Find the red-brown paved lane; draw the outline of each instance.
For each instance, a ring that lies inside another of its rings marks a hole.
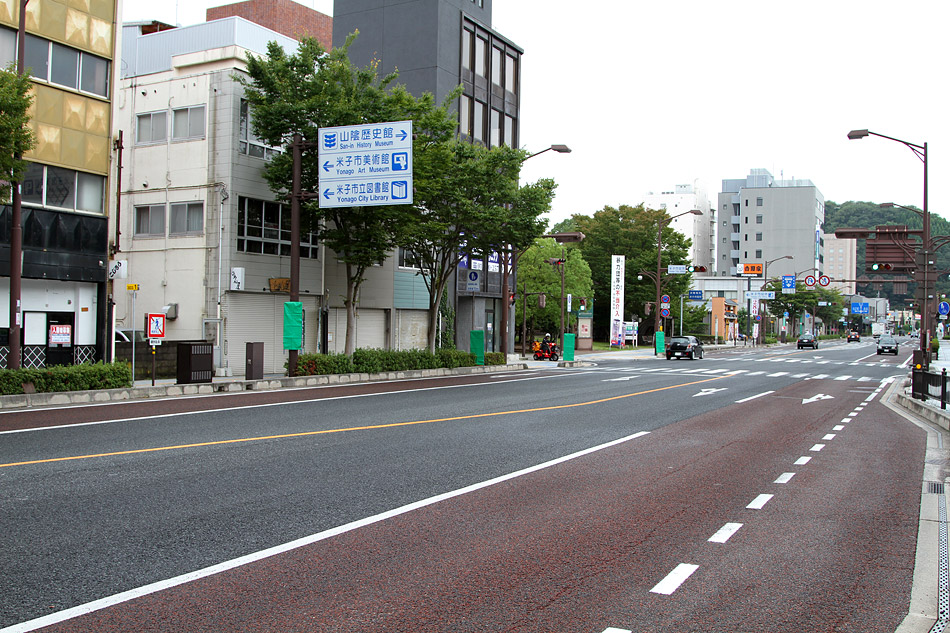
[[[46,631],[184,631],[365,632],[602,631],[609,626],[638,631],[893,631],[907,610],[914,558],[925,433],[880,404],[880,395],[845,425],[840,421],[862,404],[870,390],[853,382],[805,381],[763,397],[661,428],[643,437],[235,569],[49,627]],[[699,566],[671,596],[651,593],[652,588],[680,563]],[[743,525],[725,544],[707,540],[727,522]],[[746,508],[760,494],[775,496],[759,510]],[[819,392],[834,398],[801,404]],[[782,473],[796,473],[787,483],[773,483]],[[806,465],[793,465],[802,456],[812,457]]]
[[[526,371],[518,371],[510,374],[500,373],[361,383],[328,386],[258,391],[236,392],[139,400],[104,404],[87,404],[41,409],[15,410],[0,412],[0,431],[5,431],[164,415],[201,411],[211,411],[238,407],[307,401],[347,396],[425,389],[468,384],[490,383],[524,378]]]

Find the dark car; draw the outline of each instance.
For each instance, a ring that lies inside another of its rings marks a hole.
[[[694,336],[673,336],[670,340],[666,350],[666,358],[669,360],[673,358],[680,358],[701,359],[703,356],[703,347],[701,342]]]
[[[893,353],[894,355],[898,355],[898,349],[899,345],[895,338],[892,336],[885,334],[880,337],[878,341],[877,350],[878,355],[886,353]]]
[[[802,349],[808,347],[813,349],[817,349],[819,345],[817,337],[814,334],[805,332],[798,338],[797,345],[798,349]]]
[[[860,342],[860,336],[858,332],[856,331],[850,331],[847,337],[847,342]]]

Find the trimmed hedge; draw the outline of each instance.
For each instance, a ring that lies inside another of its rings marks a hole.
[[[40,369],[0,370],[0,395],[24,394],[23,384],[32,383],[35,391],[39,393],[127,388],[132,386],[131,367],[125,363],[104,364],[101,362],[94,364],[56,366]]]
[[[507,362],[506,355],[500,352],[486,352],[485,357],[485,365],[505,365]]]
[[[428,369],[475,366],[475,357],[472,353],[449,349],[440,349],[434,355],[422,350],[406,350],[400,351],[376,349],[359,349],[354,351],[352,358],[342,354],[301,354],[298,359],[298,375],[340,374],[345,373],[376,373]]]

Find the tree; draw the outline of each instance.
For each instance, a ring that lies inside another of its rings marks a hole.
[[[593,294],[593,286],[590,267],[585,260],[582,251],[575,245],[567,245],[563,247],[550,237],[538,240],[524,252],[519,261],[518,272],[518,288],[514,289],[520,298],[525,290],[529,293],[545,293],[545,308],[540,308],[537,296],[529,297],[527,301],[519,299],[516,304],[517,308],[515,314],[517,324],[523,323],[527,312],[527,323],[536,325],[548,332],[557,331],[560,326],[560,310],[561,280],[559,270],[547,260],[565,258],[565,294],[572,294],[575,299],[572,308],[576,311],[579,298],[591,298]],[[570,315],[567,315],[566,329],[570,321]]]
[[[546,223],[538,217],[550,207],[554,189],[554,182],[546,179],[519,188],[518,183],[521,166],[527,154],[522,150],[505,146],[489,148],[461,141],[428,143],[415,157],[414,171],[416,176],[415,221],[411,230],[402,236],[400,244],[413,252],[418,261],[421,275],[429,292],[428,348],[434,352],[438,309],[448,282],[456,272],[461,259],[468,254],[519,252],[542,233]],[[504,276],[511,257],[500,257]]]
[[[431,93],[416,99],[401,86],[392,85],[397,76],[393,73],[379,78],[376,64],[357,69],[349,60],[346,51],[357,35],[352,33],[343,46],[326,51],[315,38],[303,38],[296,53],[290,56],[275,42],[269,43],[266,57],[247,56],[248,78],[239,77],[252,112],[254,133],[271,145],[288,146],[294,134],[300,134],[306,143],[317,141],[319,128],[411,119],[421,123],[420,137],[413,143],[426,143],[430,137],[441,138],[455,129],[454,122],[443,109],[436,108]],[[357,309],[361,285],[369,268],[384,261],[396,246],[413,218],[410,205],[333,208],[321,208],[316,201],[302,204],[302,226],[310,226],[324,243],[345,266],[347,285],[344,301],[347,317],[345,353],[351,354],[354,349]],[[271,158],[263,174],[273,191],[286,200],[292,177],[292,157],[289,151]],[[306,152],[303,159],[302,184],[304,191],[317,191],[320,166],[317,152]]]
[[[33,102],[32,81],[28,74],[20,75],[16,74],[15,65],[11,65],[0,71],[0,149],[0,201],[9,202],[12,183],[20,183],[28,162],[22,159],[23,154],[32,149],[35,141],[28,113]]]
[[[618,208],[606,206],[591,217],[577,214],[572,216],[570,225],[560,224],[585,233],[585,239],[578,245],[591,269],[594,282],[595,306],[604,306],[595,310],[594,323],[597,337],[606,337],[609,330],[609,312],[611,255],[626,256],[624,320],[636,315],[646,316],[645,304],[655,302],[656,285],[647,275],[641,280],[636,279],[640,271],[657,272],[657,241],[658,225],[669,217],[666,212],[646,209],[641,205],[634,207],[622,205]],[[662,267],[688,262],[690,240],[668,225],[662,229]],[[691,275],[670,275],[663,285],[663,291],[677,298],[688,290]],[[650,318],[647,331],[652,331],[653,319]]]

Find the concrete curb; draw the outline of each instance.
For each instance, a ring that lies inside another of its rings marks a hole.
[[[231,380],[197,384],[167,384],[103,390],[5,395],[0,397],[0,411],[38,407],[63,406],[78,404],[93,404],[173,397],[271,390],[411,379],[428,378],[458,375],[474,375],[528,369],[527,364],[518,364],[466,367],[451,369],[446,368],[377,373],[373,374],[361,373],[274,378],[259,380]]]

